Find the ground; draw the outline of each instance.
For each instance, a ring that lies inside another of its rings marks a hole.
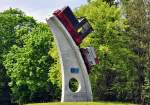
[[[122,103],[118,103],[104,102],[66,102],[62,103],[40,103],[28,104],[25,105],[136,105],[136,104]]]

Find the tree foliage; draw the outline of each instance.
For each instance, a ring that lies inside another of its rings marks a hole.
[[[49,52],[50,56],[53,56],[51,57],[55,60],[54,61],[50,68],[49,75],[49,79],[52,84],[53,84],[52,90],[53,94],[52,92],[53,96],[53,99],[57,101],[60,100],[61,96],[61,89],[62,85],[61,80],[62,79],[61,72],[61,65],[57,49],[55,42],[53,42],[52,46],[53,44],[53,46],[51,50],[53,50]]]
[[[7,72],[11,79],[11,81],[9,84],[12,90],[13,96],[13,98],[17,100],[19,102],[18,103],[35,100],[36,101],[44,100],[47,97],[43,95],[36,96],[36,94],[39,94],[39,92],[48,92],[50,91],[49,88],[50,83],[48,81],[48,76],[49,68],[53,60],[48,54],[49,49],[50,51],[51,43],[51,39],[49,30],[47,26],[43,24],[37,24],[35,28],[33,28],[31,32],[26,35],[23,40],[24,41],[23,46],[20,47],[16,45],[13,45],[10,50],[6,57],[5,63],[5,67],[9,70]],[[17,34],[22,34],[25,28],[24,26],[23,29],[19,29]],[[48,96],[47,96],[48,99],[50,97]]]
[[[150,73],[150,58],[150,40],[149,34],[150,34],[149,28],[150,24],[150,15],[149,17],[150,11],[150,7],[149,9],[150,2],[143,0],[133,0],[131,1],[123,0],[124,14],[125,12],[126,17],[128,20],[129,29],[128,31],[129,35],[131,38],[132,39],[130,43],[129,42],[130,48],[134,53],[137,59],[133,59],[135,69],[137,77],[136,79],[135,77],[134,83],[136,86],[136,91],[138,99],[137,101],[139,101],[143,104],[146,105],[150,104],[150,96],[149,92],[150,88],[149,89]]]
[[[0,13],[0,50],[1,48],[0,53],[0,92],[1,90],[0,95],[0,103],[3,104],[8,105],[6,104],[10,105],[10,90],[8,86],[9,79],[10,79],[6,73],[7,71],[5,67],[3,61],[4,63],[4,58],[3,56],[8,53],[8,52],[10,49],[12,45],[16,44],[16,40],[17,42],[19,39],[19,37],[16,37],[16,29],[14,29],[18,26],[22,27],[23,26],[27,24],[30,24],[31,21],[34,25],[35,24],[35,20],[33,18],[25,16],[25,15],[22,11],[15,9],[11,9],[11,8],[5,11]],[[31,27],[33,26],[32,24]]]
[[[133,63],[130,59],[134,57],[133,53],[129,49],[128,42],[129,44],[130,38],[126,33],[127,25],[125,25],[126,21],[127,20],[121,19],[121,17],[120,10],[114,6],[110,6],[101,0],[91,2],[89,5],[81,6],[77,11],[77,16],[85,16],[90,22],[95,30],[93,34],[89,35],[89,37],[83,42],[83,46],[94,46],[96,49],[99,58],[101,63],[97,66],[93,68],[93,71],[91,75],[91,79],[95,100],[123,101],[130,101],[134,99],[134,96],[132,96],[132,92],[134,89],[132,85],[132,75],[134,75],[133,67]]]
[[[0,52],[0,73],[0,103],[6,105],[10,105],[10,101],[13,103],[23,104],[21,103],[29,102],[50,101],[50,100],[52,96],[50,93],[52,85],[49,80],[49,76],[48,76],[50,65],[54,62],[53,58],[47,53],[51,51],[53,39],[48,27],[48,26],[43,23],[38,23],[31,17],[27,16],[21,11],[17,9],[11,9],[11,8],[1,13],[0,14],[0,36],[1,40],[0,41],[0,49],[2,49]]]

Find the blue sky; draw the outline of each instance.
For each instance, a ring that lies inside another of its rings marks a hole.
[[[18,8],[24,11],[27,15],[32,16],[33,16],[36,20],[44,22],[46,18],[47,17],[55,10],[59,8],[63,8],[61,7],[68,5],[73,9],[73,8],[78,7],[83,4],[86,4],[87,2],[87,0],[0,0],[0,12],[6,9],[11,7],[14,8]]]

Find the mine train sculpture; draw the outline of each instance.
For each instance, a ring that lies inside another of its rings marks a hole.
[[[83,39],[90,33],[94,30],[93,29],[89,23],[86,18],[82,17],[77,19],[69,7],[68,6],[66,7],[61,10],[57,10],[53,13],[61,22],[65,27],[70,34],[73,39],[77,45],[80,45],[81,44]],[[91,66],[95,65],[99,63],[98,58],[96,56],[95,51],[93,47],[88,47],[86,48],[81,48],[80,50],[84,60],[85,64],[87,68],[88,72],[90,72]]]
[[[62,9],[59,9],[53,12],[53,14],[48,20],[47,18],[47,22],[51,29],[56,41],[58,50],[59,50],[59,54],[61,63],[62,75],[62,95],[61,100],[62,102],[75,101],[92,101],[92,94],[91,87],[89,79],[88,73],[90,73],[91,67],[94,65],[99,64],[99,61],[96,55],[95,51],[93,47],[82,48],[81,49],[79,45],[81,44],[83,40],[87,35],[93,31],[93,29],[86,18],[82,17],[80,18],[76,18],[71,9],[67,6]],[[73,92],[70,90],[69,83],[72,78],[77,80],[79,84],[77,91]]]

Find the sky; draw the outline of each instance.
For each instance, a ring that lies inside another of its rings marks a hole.
[[[61,8],[67,5],[68,5],[73,9],[80,6],[80,5],[88,3],[87,2],[87,0],[0,0],[0,12],[4,11],[6,9],[11,8],[9,7],[14,8],[18,8],[25,12],[26,14],[27,15],[32,16],[37,20],[43,22],[45,22],[46,18],[51,15],[54,10]]]

